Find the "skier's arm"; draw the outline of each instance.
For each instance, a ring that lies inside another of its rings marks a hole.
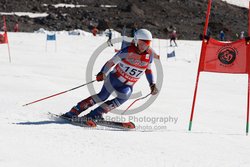
[[[102,68],[100,72],[105,73],[103,74],[107,74],[111,68],[123,59],[128,55],[128,47],[126,47],[122,49],[111,58],[110,60],[106,62],[104,66]]]
[[[154,84],[153,72],[152,74],[151,64],[153,60],[153,58],[151,55],[150,65],[149,63],[148,67],[145,72],[146,76],[147,79],[151,90],[151,94],[154,95],[158,93],[158,90],[155,83]]]
[[[153,72],[152,74],[151,64],[149,64],[149,65],[145,72],[147,80],[149,84],[150,85],[152,85],[154,83]]]
[[[151,53],[150,58],[150,62],[146,70],[145,71],[146,77],[149,84],[150,85],[154,84],[153,71],[152,73],[151,65],[153,61],[153,57]]]
[[[111,59],[107,62],[105,64],[102,68],[100,72],[97,74],[96,79],[97,81],[101,81],[105,80],[107,74],[110,69],[116,64],[115,62],[117,61],[116,58],[112,57],[114,58]]]
[[[105,73],[103,74],[107,74],[110,69],[121,60],[121,52],[122,51],[118,52],[115,56],[105,63],[105,64],[102,68],[100,72]]]
[[[119,62],[125,57],[126,57],[127,52],[127,48],[125,48],[120,51],[111,59],[107,62],[105,64],[102,68],[100,72],[97,74],[96,79],[98,81],[103,81],[106,77],[107,74],[112,67]]]
[[[101,71],[97,74],[96,79],[97,81],[101,81],[105,80],[107,74],[110,69],[117,63],[118,59],[119,58],[115,58],[115,55],[113,58],[106,62],[104,66],[102,67]]]
[[[100,72],[105,73],[103,74],[107,74],[110,69],[115,65],[114,61],[112,59],[108,61],[107,61],[103,67],[102,68]]]

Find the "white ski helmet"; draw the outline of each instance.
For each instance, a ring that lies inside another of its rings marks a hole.
[[[136,47],[138,43],[138,40],[146,40],[151,41],[153,39],[152,36],[151,32],[146,29],[140,29],[136,31],[134,35],[134,42]]]

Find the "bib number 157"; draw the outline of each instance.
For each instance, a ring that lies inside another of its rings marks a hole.
[[[128,66],[124,68],[125,72],[130,75],[132,76],[139,77],[140,75],[140,73],[141,75],[143,71],[136,69]]]

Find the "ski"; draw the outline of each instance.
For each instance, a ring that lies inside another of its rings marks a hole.
[[[78,117],[72,118],[64,117],[61,115],[56,114],[48,112],[50,113],[47,113],[53,117],[59,118],[65,120],[69,123],[75,125],[85,127],[95,127],[97,126],[95,122],[92,120],[88,120],[80,118],[82,117]]]
[[[87,119],[83,117],[75,117],[71,119],[72,124],[79,125],[80,126],[95,127],[97,126],[96,122],[90,119]]]
[[[67,121],[71,124],[84,127],[93,127],[101,126],[111,128],[125,130],[130,130],[135,129],[135,124],[132,122],[117,122],[113,121],[99,120],[95,120],[87,119],[83,117],[76,117],[71,119],[66,117],[64,117],[60,115],[52,113],[49,112],[48,114],[54,117],[59,118],[60,118]]]
[[[115,128],[127,130],[135,129],[135,124],[132,122],[117,122],[113,121],[99,120],[101,121],[97,121],[96,124],[102,126],[113,128]]]

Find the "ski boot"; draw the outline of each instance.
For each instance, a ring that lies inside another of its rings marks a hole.
[[[80,114],[76,108],[74,106],[70,111],[65,113],[66,114],[61,115],[61,117],[69,119],[72,119],[78,117],[79,113]]]

